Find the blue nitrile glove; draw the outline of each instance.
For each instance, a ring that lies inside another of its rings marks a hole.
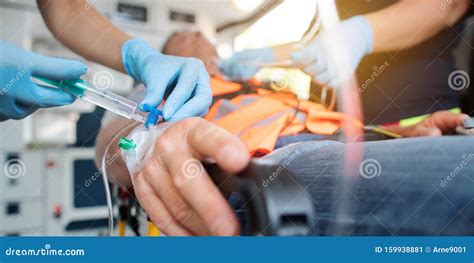
[[[346,20],[335,26],[327,29],[320,33],[305,49],[295,52],[291,56],[294,64],[301,65],[306,73],[312,76],[314,80],[321,84],[337,88],[353,74],[357,68],[362,58],[367,54],[371,53],[373,49],[373,33],[370,23],[362,16],[357,16]]]
[[[233,80],[247,80],[253,77],[263,66],[258,64],[274,62],[275,56],[272,48],[263,48],[261,49],[252,49],[246,50],[236,53],[230,58],[222,61],[219,65],[219,70],[227,76]]]
[[[86,65],[78,61],[49,57],[18,48],[4,41],[0,41],[0,121],[4,121],[10,119],[21,119],[31,114],[40,108],[44,108],[60,106],[70,104],[75,101],[75,96],[61,90],[40,85],[33,83],[30,78],[32,76],[44,77],[53,80],[77,79],[87,71]]]
[[[144,84],[146,88],[146,94],[144,100],[139,104],[143,111],[143,103],[156,107],[160,105],[167,91],[171,91],[163,108],[163,113],[165,120],[172,121],[181,119],[192,116],[201,116],[206,114],[212,101],[212,94],[210,86],[210,78],[203,63],[199,59],[180,57],[165,55],[155,50],[144,41],[137,39],[132,39],[124,43],[122,47],[122,60],[126,72],[136,80]]]

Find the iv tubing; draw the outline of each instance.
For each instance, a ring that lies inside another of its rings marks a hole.
[[[109,236],[113,236],[113,231],[114,219],[112,202],[111,193],[108,180],[106,163],[106,158],[110,147],[115,140],[126,130],[132,127],[134,126],[132,125],[137,125],[137,122],[131,122],[117,133],[112,138],[108,143],[105,149],[104,155],[103,155],[101,163],[102,177],[103,178],[106,197],[107,204],[108,220],[108,226],[107,235]]]

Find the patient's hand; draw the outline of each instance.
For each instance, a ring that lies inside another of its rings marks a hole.
[[[209,158],[216,160],[220,167],[228,172],[238,172],[246,166],[249,160],[248,152],[244,144],[236,137],[225,130],[199,118],[190,118],[175,123],[171,126],[158,138],[153,156],[141,172],[135,175],[133,182],[135,192],[140,203],[160,230],[167,235],[239,235],[239,224],[232,210],[226,201],[205,171],[200,161]]]
[[[470,117],[464,114],[460,114],[452,113],[448,111],[440,111],[434,113],[423,121],[415,125],[408,127],[404,128],[400,128],[397,130],[392,130],[399,133],[406,137],[431,136],[439,136],[446,135],[454,133],[457,126],[461,125],[464,119]]]

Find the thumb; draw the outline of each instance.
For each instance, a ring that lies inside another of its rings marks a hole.
[[[44,77],[53,80],[75,79],[79,78],[87,72],[87,66],[83,63],[79,61],[52,57],[45,56],[38,54],[34,54],[31,61],[32,65],[32,75],[35,76]]]
[[[75,101],[76,97],[66,92],[59,89],[40,85],[35,85],[32,92],[35,96],[35,103],[41,108],[45,108],[61,106],[72,104]]]
[[[19,77],[15,83],[13,83],[12,88],[7,91],[9,95],[14,99],[14,101],[22,105],[30,107],[43,108],[56,106],[60,106],[70,104],[75,101],[75,96],[68,93],[57,88],[48,87],[37,84],[31,81],[29,74],[25,74]],[[12,71],[9,73],[17,75],[16,71]]]

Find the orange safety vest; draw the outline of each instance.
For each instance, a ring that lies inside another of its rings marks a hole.
[[[307,129],[309,131],[315,134],[328,135],[332,135],[341,127],[341,123],[344,117],[342,113],[329,110],[322,105],[314,102],[303,100],[298,100],[293,93],[276,93],[263,89],[257,89],[257,93],[237,95],[231,99],[219,99],[213,104],[205,118],[205,119],[214,123],[226,129],[230,132],[239,136],[241,140],[245,143],[249,151],[252,156],[261,156],[271,152],[274,148],[277,140],[280,136],[297,134]],[[241,90],[241,84],[225,81],[219,78],[213,77],[211,81],[212,95],[217,96],[237,92]]]

